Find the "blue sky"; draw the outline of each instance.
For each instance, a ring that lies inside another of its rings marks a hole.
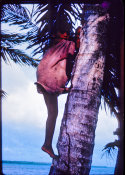
[[[2,89],[8,93],[7,97],[3,99],[2,110],[2,118],[3,126],[2,124],[3,134],[3,160],[31,161],[40,162],[51,162],[52,159],[45,153],[41,151],[41,147],[44,141],[45,127],[46,120],[47,116],[47,112],[43,97],[42,95],[38,94],[34,83],[36,80],[36,69],[31,67],[18,65],[12,62],[10,64],[6,64],[2,61]],[[105,112],[103,104],[99,111],[99,117],[96,130],[95,145],[94,149],[92,165],[103,166],[115,166],[117,151],[114,154],[114,161],[109,157],[104,156],[101,158],[103,153],[102,150],[107,143],[115,140],[117,137],[112,134],[116,129],[118,124],[116,119],[112,116],[111,116],[109,111]],[[53,149],[57,154],[56,145],[58,138],[60,127],[61,121],[62,119],[67,95],[61,95],[59,98],[59,113],[56,126],[53,142]],[[15,33],[17,28],[14,28]],[[2,27],[6,29],[5,25]]]

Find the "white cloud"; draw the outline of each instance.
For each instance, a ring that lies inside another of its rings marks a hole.
[[[41,96],[37,94],[36,88],[34,84],[35,78],[35,70],[34,72],[32,68],[30,71],[30,68],[28,74],[27,71],[24,69],[17,66],[19,65],[12,64],[12,67],[11,67],[4,65],[3,70],[3,90],[5,90],[8,94],[8,96],[7,97],[3,99],[3,110],[2,108],[3,116],[4,116],[3,119],[4,122],[8,122],[13,120],[16,122],[24,122],[33,123],[36,125],[44,125],[45,121],[45,119],[44,114],[46,117],[46,110],[44,102],[42,98],[44,98]],[[34,79],[33,81],[29,75],[29,72],[32,74],[32,70],[34,73]]]
[[[104,141],[106,137],[106,142],[111,141],[111,138],[117,138],[117,136],[113,136],[113,132],[115,131],[118,126],[118,123],[116,118],[112,116],[111,115],[108,109],[107,114],[105,111],[103,106],[103,109],[100,108],[99,113],[97,127],[96,131],[96,135],[98,135],[98,138],[101,142],[101,140]],[[101,134],[98,134],[99,133]]]
[[[100,106],[100,108],[99,112],[97,125],[95,139],[95,143],[93,155],[93,160],[92,164],[94,165],[107,166],[112,166],[114,167],[116,163],[117,151],[118,150],[114,151],[114,159],[110,159],[112,158],[109,156],[107,157],[104,153],[106,151],[101,151],[105,148],[103,147],[110,142],[113,142],[116,138],[117,140],[117,136],[113,135],[113,133],[116,129],[118,126],[117,119],[112,116],[111,115],[108,109],[106,114],[103,104],[102,106],[102,110]],[[104,155],[102,158],[103,153],[104,154]]]
[[[46,108],[42,96],[40,97],[36,92],[35,84],[29,83],[27,88],[23,89],[22,87],[19,91],[19,88],[15,93],[11,93],[3,102],[3,106],[4,120],[7,122],[12,121],[20,123],[30,123],[38,126],[41,127],[45,125],[45,121],[47,114]]]

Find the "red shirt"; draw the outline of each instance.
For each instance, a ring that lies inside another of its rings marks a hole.
[[[50,48],[44,55],[42,59],[37,68],[37,82],[36,84],[42,85],[42,86],[47,92],[52,93],[61,93],[64,91],[65,85],[68,79],[67,75],[66,74],[66,63],[68,58],[68,54],[69,54],[73,55],[75,50],[75,43],[71,41],[65,40],[63,39],[57,44]],[[38,90],[39,93],[42,93],[42,90]]]

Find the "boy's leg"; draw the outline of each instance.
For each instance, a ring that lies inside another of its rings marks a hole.
[[[42,94],[44,95],[44,97],[48,112],[48,117],[46,123],[46,127],[45,140],[44,144],[42,148],[43,151],[47,152],[50,156],[54,158],[54,153],[52,147],[52,141],[55,128],[56,121],[58,113],[58,106],[57,95],[49,94],[46,92]]]

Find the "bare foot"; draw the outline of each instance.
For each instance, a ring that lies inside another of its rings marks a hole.
[[[58,156],[54,154],[53,149],[50,147],[44,146],[44,144],[41,148],[43,151],[49,154],[51,158],[53,158],[57,159],[58,157]]]

